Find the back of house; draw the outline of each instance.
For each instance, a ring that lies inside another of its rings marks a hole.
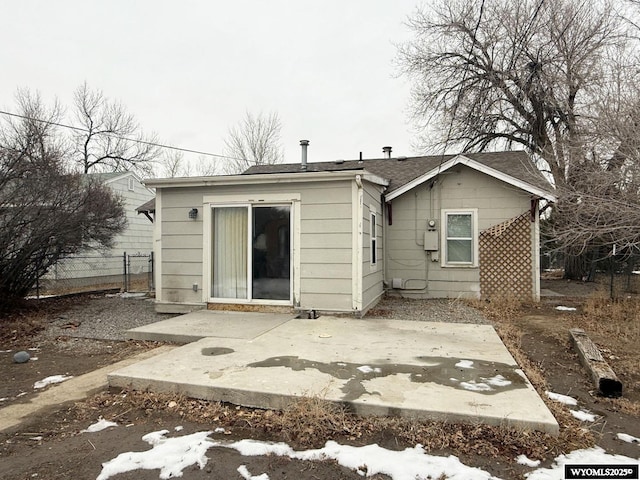
[[[539,299],[539,202],[555,201],[551,188],[524,151],[441,156],[384,158],[365,160],[254,166],[241,175],[153,180],[146,184],[156,188],[156,305],[159,311],[182,311],[196,308],[289,309],[347,312],[360,315],[377,303],[384,293],[420,298],[476,298],[507,294],[532,299]]]

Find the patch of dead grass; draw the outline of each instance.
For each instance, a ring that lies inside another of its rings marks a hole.
[[[24,342],[37,334],[45,328],[47,319],[68,309],[73,305],[83,300],[82,297],[69,297],[38,299],[17,299],[13,297],[8,304],[3,304],[4,299],[0,299],[0,335],[0,344],[14,346]]]
[[[585,429],[579,423],[570,413],[566,406],[549,400],[545,393],[549,388],[544,372],[540,365],[532,361],[523,349],[521,341],[523,333],[516,321],[531,305],[511,296],[499,296],[489,301],[475,301],[471,304],[481,310],[486,316],[492,320],[497,333],[507,348],[556,419],[561,427],[557,445],[561,445],[572,450],[593,446],[596,440],[593,432]]]
[[[322,447],[328,440],[359,445],[378,443],[390,448],[400,449],[422,444],[426,452],[464,456],[475,455],[512,461],[515,456],[522,453],[533,459],[544,459],[562,452],[592,445],[592,438],[582,429],[564,430],[559,437],[536,431],[523,431],[504,426],[493,426],[469,423],[454,423],[396,417],[363,417],[349,412],[345,407],[316,397],[294,399],[283,411],[255,409],[188,398],[175,394],[163,394],[125,390],[121,392],[103,392],[75,405],[76,417],[90,421],[100,416],[120,423],[133,422],[141,417],[153,419],[171,414],[188,421],[205,425],[209,428],[221,427],[235,435],[244,435],[248,429],[251,436],[273,441],[285,441],[297,449]]]

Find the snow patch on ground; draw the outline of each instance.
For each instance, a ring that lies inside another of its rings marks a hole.
[[[576,399],[572,397],[565,395],[560,394],[551,392],[549,391],[544,392],[546,393],[547,397],[554,401],[556,401],[562,403],[566,405],[577,405],[578,403]]]
[[[240,475],[246,480],[269,480],[269,476],[265,473],[262,474],[257,476],[254,476],[250,473],[245,465],[241,465],[237,470]]]
[[[576,418],[581,421],[586,422],[595,422],[596,419],[596,415],[582,410],[570,410],[570,413]]]
[[[184,469],[192,465],[198,465],[200,469],[204,468],[208,460],[206,454],[207,450],[216,444],[207,437],[211,432],[205,431],[174,438],[166,438],[167,430],[155,431],[142,437],[142,440],[151,445],[153,449],[141,452],[128,452],[122,453],[115,458],[102,464],[102,471],[96,480],[106,480],[118,474],[141,469],[149,470],[160,469],[159,479],[167,479],[181,476]]]
[[[70,376],[60,375],[54,375],[45,378],[41,380],[34,383],[34,389],[41,389],[49,385],[63,382],[74,377]]]
[[[628,434],[623,433],[619,433],[615,436],[620,440],[629,443],[639,443],[640,445],[640,438],[632,436]]]
[[[533,460],[529,459],[526,455],[522,454],[517,457],[516,458],[517,463],[523,465],[534,468],[539,466],[541,462],[539,461],[541,460]]]
[[[399,451],[388,450],[375,444],[358,447],[340,444],[334,441],[328,441],[323,448],[297,451],[287,444],[246,439],[232,442],[218,441],[210,439],[211,430],[167,439],[168,429],[149,433],[141,438],[153,448],[143,452],[126,452],[103,464],[102,471],[96,480],[106,480],[118,474],[142,469],[160,469],[159,479],[181,477],[184,469],[197,464],[201,470],[208,463],[207,450],[213,447],[233,449],[244,456],[259,456],[276,455],[304,461],[318,461],[331,460],[362,475],[368,477],[380,474],[389,476],[393,480],[425,480],[429,478],[446,478],[452,480],[500,480],[484,470],[466,465],[453,455],[446,457],[426,454],[421,445]],[[607,454],[600,446],[588,449],[579,450],[557,457],[550,468],[540,468],[525,475],[528,480],[564,479],[564,464],[635,464],[639,460],[620,455]],[[254,476],[245,465],[240,465],[237,470],[244,480],[269,480],[268,471]],[[515,460],[520,464],[535,468],[540,464],[520,454]],[[215,462],[215,452],[212,452],[212,461]]]
[[[557,305],[556,310],[563,311],[574,311],[578,310],[574,307],[558,306]]]
[[[95,423],[89,426],[87,429],[81,430],[81,433],[93,433],[98,432],[110,427],[117,426],[119,425],[115,422],[105,420],[101,417],[99,417],[99,420]]]
[[[425,453],[421,445],[401,451],[391,451],[374,444],[361,447],[342,445],[334,441],[328,441],[323,448],[296,452],[289,445],[282,443],[271,443],[252,440],[243,440],[233,443],[219,446],[235,449],[245,456],[272,455],[284,456],[305,461],[311,461],[334,460],[340,465],[353,470],[363,476],[371,476],[379,474],[389,475],[393,480],[409,480],[445,477],[454,480],[489,480],[493,478],[489,473],[478,468],[467,466],[460,462],[458,458],[452,455],[447,457],[432,456]]]

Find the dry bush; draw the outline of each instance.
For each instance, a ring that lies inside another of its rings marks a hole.
[[[585,326],[591,331],[602,335],[606,337],[614,336],[617,340],[622,340],[633,344],[638,345],[640,341],[640,300],[636,298],[625,298],[612,300],[601,295],[593,295],[587,299],[583,307]]]
[[[305,446],[323,444],[327,440],[350,433],[352,429],[349,425],[352,421],[345,407],[339,404],[327,401],[315,396],[297,398],[291,402],[280,412],[266,413],[269,430],[282,434],[286,441]]]
[[[474,307],[481,311],[485,316],[492,320],[499,321],[509,321],[514,319],[520,312],[524,304],[521,298],[507,294],[499,294],[490,298],[479,300],[471,300],[469,303]]]

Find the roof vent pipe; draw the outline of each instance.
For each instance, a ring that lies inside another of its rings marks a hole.
[[[391,158],[392,147],[390,146],[384,146],[382,149],[384,157],[384,158],[389,159]]]
[[[307,167],[307,149],[309,144],[309,140],[300,140],[301,150],[301,169],[306,171]]]

